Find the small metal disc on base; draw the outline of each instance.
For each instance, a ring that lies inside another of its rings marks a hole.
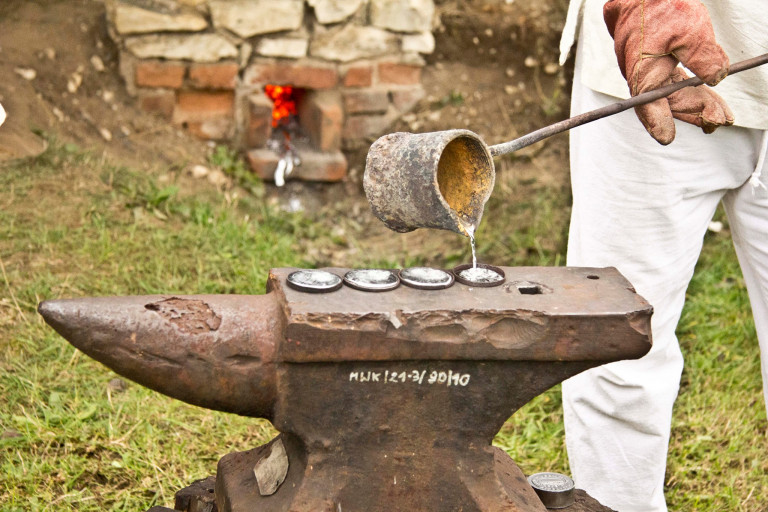
[[[527,478],[530,484],[539,497],[546,508],[551,509],[563,509],[571,506],[574,502],[574,497],[573,493],[575,486],[574,481],[569,477],[560,473],[548,472],[544,472],[531,475]]]
[[[493,287],[501,285],[505,282],[505,273],[501,268],[483,263],[478,263],[475,269],[472,264],[464,264],[454,267],[453,271],[456,281],[465,285],[475,287]]]
[[[310,269],[292,272],[286,279],[288,286],[299,291],[314,293],[323,293],[338,290],[342,285],[342,278],[333,273],[321,270]]]
[[[391,290],[397,288],[400,284],[400,280],[394,271],[383,269],[359,269],[357,270],[351,270],[346,273],[344,277],[344,283],[353,288],[363,291],[373,291],[375,292]]]
[[[402,283],[412,288],[427,290],[436,290],[448,288],[454,284],[454,276],[450,273],[440,269],[427,267],[412,267],[399,270],[399,277]]]

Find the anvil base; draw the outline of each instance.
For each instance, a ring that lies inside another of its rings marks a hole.
[[[216,490],[217,478],[212,476],[195,482],[176,493],[174,509],[170,509],[163,507],[154,507],[146,512],[221,512],[216,505]],[[237,467],[252,468],[260,456],[257,452],[259,448],[247,451],[229,454],[222,459],[223,465],[230,471],[229,476],[232,480],[232,485],[227,485],[221,492],[227,493],[227,502],[236,502],[254,499],[258,500],[259,492],[252,479],[245,474],[238,475]],[[496,473],[511,487],[520,486],[520,479],[526,480],[521,471],[511,459],[500,449],[494,447],[496,463]],[[558,509],[563,512],[617,512],[612,509],[602,505],[583,490],[577,488],[574,492],[575,503],[565,509]],[[262,512],[257,506],[249,509],[255,512]],[[249,503],[258,503],[258,501],[249,501]]]

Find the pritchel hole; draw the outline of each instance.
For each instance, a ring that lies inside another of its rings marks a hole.
[[[586,275],[587,279],[596,280],[600,279],[600,277],[596,275]]]

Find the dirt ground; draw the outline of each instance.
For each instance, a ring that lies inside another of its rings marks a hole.
[[[118,72],[117,52],[106,33],[103,1],[97,0],[5,0],[0,3],[0,100],[9,114],[6,123],[0,130],[0,173],[3,160],[38,154],[51,137],[104,155],[114,163],[158,174],[172,168],[180,171],[181,189],[193,192],[200,187],[226,187],[230,184],[192,177],[191,168],[198,164],[206,164],[212,145],[186,135],[157,117],[141,112],[127,94]],[[557,67],[557,45],[565,14],[566,0],[445,0],[436,2],[439,20],[435,33],[437,50],[428,58],[423,80],[427,95],[417,107],[390,130],[421,132],[458,128],[472,129],[490,144],[500,143],[564,118],[567,113],[569,70]],[[310,211],[333,204],[338,212],[350,212],[361,223],[372,225],[365,238],[352,245],[352,253],[368,250],[379,241],[391,241],[391,234],[371,217],[360,186],[364,165],[365,149],[349,155],[350,171],[345,183],[334,185],[291,183],[283,189],[268,187],[268,200],[287,203],[291,199]],[[567,181],[567,138],[560,136],[523,150],[512,161],[497,162],[497,182],[534,180],[540,183]],[[417,234],[398,238],[402,247],[422,246],[423,238]],[[345,255],[329,257],[328,263],[344,263]],[[432,237],[436,245],[444,240]]]
[[[202,160],[205,154],[206,144],[183,135],[157,118],[140,112],[126,92],[117,70],[117,53],[106,33],[103,2],[92,0],[7,0],[0,5],[0,100],[8,113],[8,120],[0,132],[0,157],[24,157],[38,149],[44,141],[30,132],[43,132],[60,140],[101,152],[114,161],[139,168],[153,167]]]

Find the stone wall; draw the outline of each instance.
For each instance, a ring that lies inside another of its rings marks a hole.
[[[434,50],[433,26],[434,0],[107,0],[109,31],[119,49],[121,70],[128,92],[135,96],[143,109],[157,113],[203,139],[231,142],[242,149],[261,151],[270,129],[271,104],[262,91],[265,84],[291,85],[310,91],[312,100],[304,110],[314,118],[317,151],[329,153],[357,147],[382,134],[400,116],[409,111],[424,94],[421,84],[422,56]],[[326,178],[332,181],[344,176],[337,165]],[[264,162],[252,162],[255,169],[268,178]],[[306,179],[324,179],[321,171]]]

